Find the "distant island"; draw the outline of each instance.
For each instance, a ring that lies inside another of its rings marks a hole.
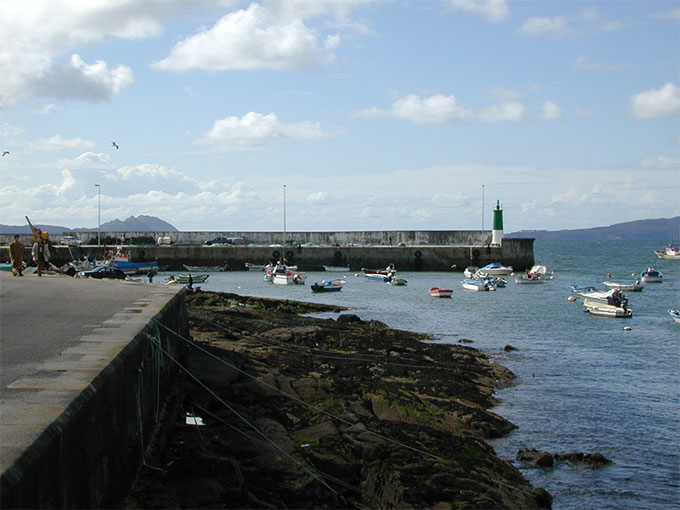
[[[123,221],[118,219],[101,224],[100,228],[101,232],[175,232],[179,231],[171,224],[153,216],[140,215],[136,217],[132,215]],[[99,228],[73,228],[62,226],[39,224],[35,224],[36,228],[51,234],[61,234],[69,232],[97,232]],[[28,224],[15,226],[0,224],[0,233],[7,234],[30,234],[31,230]]]
[[[538,230],[524,230],[512,233],[506,233],[505,237],[520,238],[532,238],[544,240],[661,240],[667,242],[677,242],[680,238],[680,216],[672,218],[648,219],[615,224],[608,226],[583,229],[560,230],[556,231]]]

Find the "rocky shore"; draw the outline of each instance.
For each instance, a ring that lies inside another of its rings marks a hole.
[[[548,508],[552,497],[542,489],[534,489],[509,461],[499,458],[485,440],[506,434],[515,426],[488,410],[494,403],[493,391],[513,378],[511,373],[471,347],[438,343],[424,335],[390,329],[379,321],[364,322],[350,312],[329,306],[216,293],[196,293],[187,299],[194,344],[183,362],[191,373],[178,386],[178,403],[146,457],[146,462],[126,503],[126,508]],[[205,425],[189,424],[198,420]]]

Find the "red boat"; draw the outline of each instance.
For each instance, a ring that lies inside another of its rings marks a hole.
[[[430,289],[430,294],[432,297],[445,298],[450,298],[452,294],[453,291],[450,289],[445,289],[437,287],[434,287]]]

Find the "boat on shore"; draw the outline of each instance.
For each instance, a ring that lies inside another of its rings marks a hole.
[[[680,260],[680,249],[675,247],[673,244],[670,244],[662,250],[654,250],[654,254],[655,253],[659,259],[674,260]]]
[[[197,275],[187,274],[180,274],[176,275],[172,275],[168,280],[166,284],[189,284],[191,279],[191,284],[198,283],[204,283],[209,278],[209,274],[201,274]]]
[[[333,280],[323,280],[319,283],[320,282],[315,282],[311,287],[312,292],[318,293],[327,292],[339,292],[343,287],[345,283],[345,279],[335,279]]]
[[[429,289],[429,292],[432,297],[441,298],[451,298],[451,297],[453,290],[451,289],[446,289],[438,287],[433,287]]]

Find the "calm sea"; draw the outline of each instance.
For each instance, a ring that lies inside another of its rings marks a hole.
[[[541,285],[517,285],[510,277],[508,286],[495,292],[472,292],[461,289],[461,273],[399,273],[408,280],[408,287],[397,287],[347,274],[347,283],[340,293],[312,294],[310,284],[342,273],[309,273],[306,286],[279,286],[264,282],[260,272],[213,273],[202,289],[346,305],[363,319],[379,319],[394,328],[431,333],[447,344],[464,338],[518,375],[516,384],[497,393],[502,403],[493,410],[519,427],[505,438],[490,442],[500,455],[513,460],[519,448],[535,448],[556,453],[579,451],[586,453],[599,452],[614,462],[611,466],[595,470],[565,463],[549,469],[516,464],[535,486],[545,487],[554,497],[554,509],[614,509],[627,508],[664,509],[680,507],[680,325],[674,324],[666,309],[680,306],[680,261],[658,260],[652,250],[662,248],[666,242],[594,241],[535,241],[535,260],[555,271],[556,279]],[[651,265],[664,273],[664,283],[647,285],[642,293],[629,293],[629,307],[635,311],[631,319],[600,318],[584,313],[581,301],[569,302],[570,284],[593,285],[600,288],[610,272],[614,281],[631,282],[635,275]],[[427,291],[432,285],[454,289],[452,299],[433,299]],[[508,343],[518,350],[503,351]]]

